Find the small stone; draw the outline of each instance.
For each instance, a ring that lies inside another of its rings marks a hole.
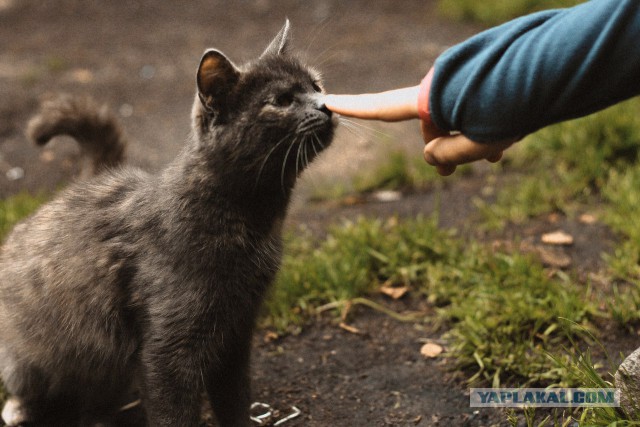
[[[145,65],[141,68],[140,73],[140,77],[146,80],[152,79],[155,75],[156,73],[156,69],[154,66],[150,65]]]
[[[14,181],[22,179],[24,176],[24,170],[20,167],[13,167],[6,172],[6,176],[9,181]]]
[[[120,115],[123,117],[128,118],[126,117],[131,117],[133,113],[133,108],[134,107],[129,104],[125,103],[120,106],[119,111]]]
[[[614,376],[615,385],[620,391],[620,405],[631,414],[639,415],[637,413],[640,403],[640,348],[638,348],[625,359],[619,367]]]
[[[398,191],[388,190],[383,190],[375,192],[371,197],[376,201],[385,203],[398,201],[402,199],[402,193]]]

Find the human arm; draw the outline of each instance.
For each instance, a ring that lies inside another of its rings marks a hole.
[[[636,0],[593,0],[568,9],[560,9],[541,12],[520,18],[481,33],[443,53],[434,63],[434,73],[428,96],[430,118],[437,127],[446,131],[459,131],[476,142],[490,142],[518,139],[550,124],[590,114],[640,93],[640,3]]]
[[[425,133],[425,159],[440,164],[454,165],[475,158],[490,157],[496,143],[504,146],[549,124],[588,114],[640,93],[640,2],[633,0],[595,0],[572,8],[547,11],[523,17],[484,32],[448,50],[436,60],[430,85],[424,85],[418,97],[421,103],[418,108],[426,109],[430,116],[423,118],[423,128],[434,129],[443,134],[453,131],[460,131],[465,136],[443,137],[432,141],[431,132]],[[333,109],[342,102],[341,98],[329,97],[328,108]],[[446,146],[450,154],[457,150],[457,155],[443,157],[437,150]],[[484,150],[476,144],[489,143]]]

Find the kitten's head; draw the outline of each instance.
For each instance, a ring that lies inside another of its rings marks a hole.
[[[234,183],[263,191],[270,188],[290,190],[300,172],[324,149],[331,143],[336,122],[322,101],[322,87],[319,74],[305,65],[289,52],[290,33],[288,21],[258,59],[241,67],[237,66],[218,50],[207,50],[202,58],[197,75],[198,92],[193,112],[193,125],[200,149],[205,151],[210,161],[218,170],[222,167],[233,177]]]

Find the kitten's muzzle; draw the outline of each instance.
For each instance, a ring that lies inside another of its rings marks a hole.
[[[332,111],[328,109],[324,101],[324,96],[321,94],[315,94],[310,97],[311,99],[312,104],[315,108],[317,110],[323,113],[329,117],[327,118],[332,118],[333,113],[332,112]]]

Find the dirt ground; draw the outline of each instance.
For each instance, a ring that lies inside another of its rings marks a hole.
[[[130,140],[129,162],[150,170],[158,170],[175,156],[189,133],[189,114],[195,90],[194,74],[200,56],[207,47],[217,47],[239,63],[258,55],[288,17],[293,26],[294,46],[324,75],[326,88],[332,92],[374,91],[417,84],[439,53],[480,30],[437,18],[434,0],[373,1],[225,0],[162,1],[32,0],[0,0],[0,198],[25,190],[34,192],[59,188],[72,179],[77,170],[77,147],[62,138],[41,151],[30,145],[23,135],[24,125],[42,97],[52,93],[88,94],[115,110]],[[429,325],[401,323],[369,310],[359,309],[351,324],[364,333],[356,334],[340,329],[330,317],[322,317],[298,334],[264,343],[264,330],[256,335],[253,368],[255,400],[270,404],[285,417],[295,405],[302,414],[282,426],[474,426],[505,425],[501,412],[469,408],[466,385],[453,377],[440,359],[425,359],[418,351],[427,339],[444,344]],[[407,196],[401,202],[344,207],[334,204],[307,204],[307,197],[318,184],[347,179],[349,175],[372,167],[391,143],[420,155],[422,146],[416,123],[388,125],[372,124],[376,131],[363,130],[355,135],[341,130],[332,148],[308,172],[299,186],[289,225],[303,224],[318,230],[340,217],[429,214],[437,205],[434,192]],[[441,195],[441,223],[446,226],[465,227],[474,210],[470,199],[485,185],[482,173],[447,187]],[[600,253],[612,239],[604,227],[564,222],[578,239],[567,255],[586,267],[597,269]],[[557,223],[542,220],[523,229],[509,230],[503,238],[533,235],[557,227]],[[418,298],[393,303],[398,311],[424,308]],[[633,343],[625,341],[619,349],[633,350]]]

